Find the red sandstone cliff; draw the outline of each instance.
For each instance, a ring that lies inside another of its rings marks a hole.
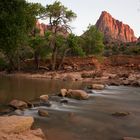
[[[39,21],[36,22],[36,26],[40,31],[40,35],[43,36],[44,36],[45,31],[47,30],[48,26],[44,24],[39,22]]]
[[[40,31],[40,35],[43,36],[44,36],[46,30],[53,30],[54,32],[55,28],[52,29],[51,26],[41,23],[38,21],[36,22],[36,26]],[[69,34],[67,30],[67,29],[60,27],[58,27],[57,30],[58,33],[62,35],[67,36]]]
[[[134,31],[128,26],[130,25],[124,24],[118,20],[114,19],[110,14],[105,11],[103,11],[99,19],[96,24],[96,26],[99,30],[100,31],[104,34],[105,40],[105,41],[110,42],[114,42],[118,41],[123,42],[133,42],[137,40],[137,39],[134,34]]]

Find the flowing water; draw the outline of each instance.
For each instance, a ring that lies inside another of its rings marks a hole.
[[[119,86],[119,87],[111,86],[102,91],[91,91],[89,100],[79,101],[80,100],[69,99],[65,98],[68,100],[68,104],[62,104],[58,102],[52,101],[52,107],[37,107],[25,110],[23,115],[30,115],[35,118],[35,122],[34,127],[40,127],[44,132],[47,136],[48,140],[121,140],[123,136],[135,137],[140,138],[140,88],[128,87]],[[0,77],[0,103],[6,103],[15,98],[20,99],[32,100],[38,97],[43,94],[50,94],[58,92],[62,88],[67,88],[84,89],[85,84],[78,82],[66,82],[50,80],[29,79],[8,77]],[[45,118],[43,117],[39,117],[37,112],[39,108],[45,108],[49,113],[49,117]],[[115,117],[111,115],[114,112],[130,112],[130,115],[123,117]]]

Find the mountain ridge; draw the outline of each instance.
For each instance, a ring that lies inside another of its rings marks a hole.
[[[133,42],[137,41],[137,39],[132,28],[127,24],[125,24],[122,22],[118,20],[113,17],[112,16],[111,14],[105,11],[103,11],[100,16],[95,25],[99,31],[103,33],[104,35],[105,41],[108,42]]]

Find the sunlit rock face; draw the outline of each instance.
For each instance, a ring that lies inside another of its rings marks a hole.
[[[41,23],[38,21],[36,22],[36,26],[40,31],[40,35],[43,36],[44,36],[46,31],[49,30],[53,31],[54,33],[56,29],[58,34],[59,32],[59,34],[65,36],[66,38],[69,34],[68,30],[66,29],[68,28],[62,27],[64,28],[60,27],[57,27],[57,29],[54,27],[49,26],[51,25],[47,25],[43,23]]]
[[[44,36],[45,32],[47,29],[48,28],[47,25],[44,24],[39,22],[39,21],[36,22],[36,26],[40,31],[40,35],[43,36]]]
[[[137,39],[134,34],[134,31],[128,26],[130,25],[124,24],[120,21],[113,18],[108,12],[104,11],[103,11],[101,15],[96,24],[96,26],[99,30],[100,31],[104,34],[105,40],[105,41],[110,42],[118,42],[116,41],[125,42],[135,42]]]

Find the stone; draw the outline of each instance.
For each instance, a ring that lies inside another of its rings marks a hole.
[[[105,87],[105,85],[99,84],[92,84],[91,87],[93,89],[99,90],[103,90]]]
[[[123,85],[127,85],[125,86],[129,85],[130,85],[130,84],[129,80],[124,80],[122,81]]]
[[[17,109],[23,109],[28,107],[27,103],[23,101],[19,100],[15,100],[17,99],[13,100],[8,104],[11,106]]]
[[[60,103],[67,104],[68,104],[68,100],[64,99],[63,98],[60,102]]]
[[[30,129],[34,121],[33,117],[16,116],[3,116],[5,117],[0,117],[0,140],[46,140],[45,136],[42,131],[41,129],[31,130]]]
[[[113,115],[111,116],[120,117],[124,117],[130,115],[130,113],[128,112],[116,112],[111,114]]]
[[[103,11],[99,19],[96,24],[97,29],[103,33],[105,38],[105,41],[108,42],[117,42],[115,41],[124,42],[133,42],[137,41],[137,39],[134,34],[134,31],[128,26],[130,25],[125,24],[124,25],[121,21],[117,20],[111,16],[108,12],[104,11]]]
[[[39,116],[46,117],[50,116],[49,115],[48,111],[45,109],[39,109],[38,112]]]
[[[67,93],[67,97],[68,97],[81,100],[85,100],[89,98],[89,96],[85,91],[81,90],[75,90],[69,89]]]
[[[65,97],[67,93],[67,89],[62,89],[61,88],[60,93],[59,95],[63,97]]]
[[[64,66],[64,70],[73,70],[73,67],[71,66]]]
[[[49,98],[49,96],[47,95],[42,95],[39,97],[40,101],[47,102]]]
[[[140,140],[140,138],[127,137],[125,137],[121,140]]]
[[[45,137],[45,136],[42,131],[41,129],[37,129],[35,130],[30,130],[20,133],[16,134],[18,133],[6,134],[8,133],[1,133],[0,131],[0,140],[47,140]]]
[[[21,116],[24,115],[24,112],[19,109],[17,109],[13,112],[15,116],[16,115],[19,116],[17,115]]]
[[[9,133],[19,133],[30,129],[34,121],[33,117],[16,116],[15,116],[3,116],[5,117],[0,117],[0,126],[1,126],[0,128],[0,132],[11,134]]]

